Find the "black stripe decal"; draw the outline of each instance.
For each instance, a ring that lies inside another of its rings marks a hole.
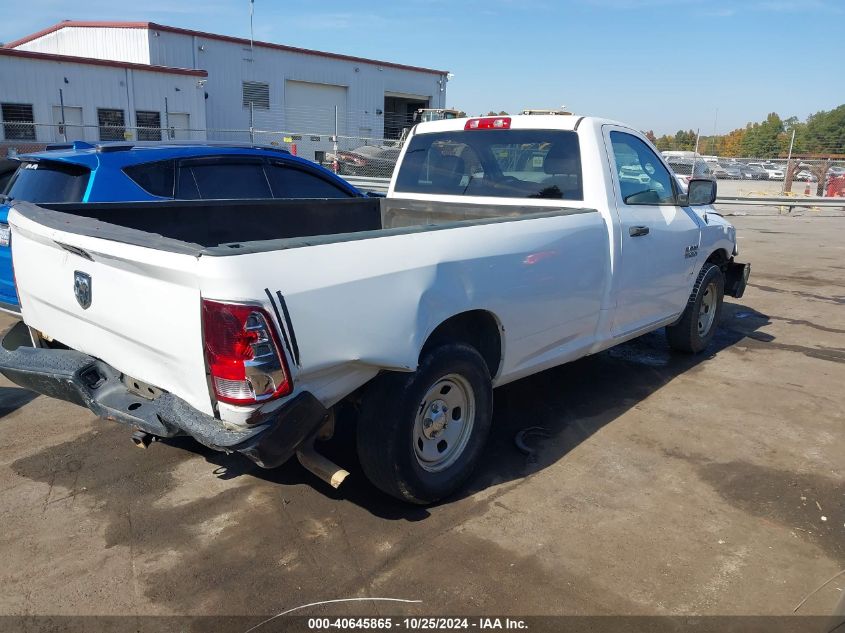
[[[300,366],[300,355],[297,341],[290,315],[286,302],[280,291],[277,291],[276,293],[285,318],[288,330],[290,334],[293,352],[296,364]]]
[[[580,125],[584,118],[582,115],[576,122],[575,126],[574,127],[574,131],[577,131]]]
[[[265,292],[267,295],[270,301],[279,324],[279,329],[280,329],[286,346],[289,350],[293,349],[290,342],[287,331],[286,332],[285,324],[281,317],[279,310],[273,297],[271,293],[268,288],[265,288]]]

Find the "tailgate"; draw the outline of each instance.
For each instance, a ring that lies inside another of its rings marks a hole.
[[[177,395],[201,411],[213,414],[207,382],[201,331],[201,301],[195,271],[198,259],[196,255],[172,252],[59,230],[36,222],[13,210],[10,216],[13,267],[24,321],[31,327],[71,348],[100,359],[127,375]]]

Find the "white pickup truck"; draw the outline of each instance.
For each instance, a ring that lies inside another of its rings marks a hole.
[[[741,297],[751,267],[736,262],[735,229],[712,209],[716,182],[696,179],[682,192],[662,157],[639,132],[618,123],[588,116],[524,116],[442,120],[417,125],[408,137],[385,199],[123,203],[38,206],[16,202],[10,217],[13,260],[23,319],[2,341],[0,372],[24,387],[85,406],[102,417],[129,425],[142,446],[154,438],[189,435],[213,449],[241,453],[263,467],[275,467],[296,454],[306,466],[336,486],[347,473],[313,451],[314,438],[331,435],[340,403],[355,402],[357,450],[363,470],[377,488],[406,501],[428,504],[451,493],[465,481],[479,460],[492,424],[493,388],[664,327],[673,348],[695,354],[708,344],[718,323],[723,294]],[[649,177],[619,177],[632,171]]]

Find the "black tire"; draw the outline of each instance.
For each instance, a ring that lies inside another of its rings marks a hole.
[[[374,380],[365,394],[357,429],[357,450],[365,475],[380,490],[401,500],[417,504],[430,504],[456,491],[466,481],[479,461],[490,430],[492,417],[492,384],[487,364],[476,349],[463,343],[448,343],[424,352],[417,370],[412,373],[384,373]],[[415,425],[426,404],[423,400],[431,389],[449,375],[458,375],[470,386],[474,397],[474,414],[472,423],[462,440],[463,449],[455,448],[454,462],[437,472],[432,472],[421,465],[414,445]]]
[[[720,321],[724,292],[724,276],[721,270],[717,265],[710,263],[705,263],[695,283],[687,305],[679,321],[673,325],[666,327],[666,333],[669,345],[675,350],[690,354],[698,353],[705,349],[712,339]],[[710,310],[714,312],[708,328],[704,331],[699,331],[699,318],[708,288],[715,293],[715,303]]]

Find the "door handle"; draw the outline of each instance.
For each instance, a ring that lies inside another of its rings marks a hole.
[[[629,236],[634,237],[644,236],[649,234],[649,228],[645,226],[633,226],[629,228]]]

